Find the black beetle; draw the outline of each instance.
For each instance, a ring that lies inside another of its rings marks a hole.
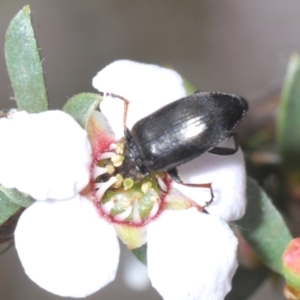
[[[129,189],[134,186],[139,186],[139,182],[149,182],[150,187],[156,180],[162,192],[167,192],[170,186],[167,177],[162,173],[167,172],[173,180],[186,186],[208,188],[210,189],[211,198],[201,209],[213,202],[214,195],[211,183],[186,183],[181,179],[176,167],[193,159],[206,152],[221,155],[232,155],[239,149],[236,136],[233,132],[248,110],[248,103],[242,98],[229,94],[214,92],[205,93],[199,92],[187,97],[174,101],[135,123],[130,131],[126,126],[127,109],[130,102],[119,95],[110,93],[106,95],[118,98],[124,101],[124,138],[115,145],[115,151],[111,160],[103,158],[103,162],[96,162],[108,170],[96,178],[97,183],[109,182],[110,178],[114,177],[116,181],[111,189],[119,189],[123,183],[124,190]],[[231,135],[234,136],[235,145],[233,149],[228,148],[216,147],[220,142]],[[99,201],[106,190],[101,189],[99,193],[97,189]],[[108,195],[109,200],[116,199]]]
[[[234,130],[244,116],[248,109],[248,103],[242,98],[234,95],[216,92],[197,92],[197,93],[173,102],[165,106],[134,124],[131,131],[125,126],[125,162],[118,172],[136,178],[145,176],[152,172],[166,171],[170,174],[172,178],[181,183],[182,182],[176,170],[176,167],[193,159],[208,151],[215,154],[228,155],[235,153],[238,148],[237,141],[235,149],[219,148],[214,147],[227,137],[231,136]],[[120,96],[113,94],[107,94],[121,99],[125,102],[124,123],[126,124],[127,107],[130,103]]]

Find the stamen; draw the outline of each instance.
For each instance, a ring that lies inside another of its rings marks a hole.
[[[117,188],[116,189],[120,187],[122,185],[123,179],[122,175],[118,174],[115,176],[117,180],[115,184],[114,183],[113,188]]]
[[[114,152],[106,152],[102,153],[98,156],[97,157],[98,161],[111,158],[116,155]]]
[[[154,204],[159,202],[160,198],[157,196],[152,196],[150,199],[151,202],[154,203]]]
[[[105,169],[106,168],[107,169],[107,173],[109,174],[113,174],[115,171],[115,169],[113,165],[110,164],[106,165]]]
[[[104,194],[117,180],[117,178],[115,177],[111,177],[107,182],[97,183],[96,184],[96,188],[98,188],[98,189],[95,194],[98,201],[102,201],[101,200]]]
[[[110,214],[112,209],[113,209],[115,205],[114,201],[109,201],[104,204],[102,206],[103,211],[107,214]]]
[[[132,218],[135,223],[140,223],[142,222],[139,211],[139,203],[136,199],[136,201],[134,201],[133,206],[133,218]]]
[[[116,148],[115,151],[117,154],[123,154],[124,152],[124,143],[118,143]]]
[[[106,173],[107,173],[107,168],[106,168],[95,166],[93,174],[94,178],[98,178],[97,177],[102,175]]]
[[[144,183],[143,183],[141,187],[142,192],[145,194],[150,191],[151,187],[152,187],[152,183],[149,181]]]
[[[132,211],[132,206],[129,206],[125,211],[115,216],[114,217],[115,220],[118,221],[123,221],[130,216],[130,215]]]
[[[109,149],[110,151],[114,151],[117,147],[117,144],[113,143],[111,145],[110,143]]]
[[[116,167],[120,167],[122,164],[125,158],[124,156],[120,155],[113,155],[115,156],[111,157],[111,160],[114,166]]]
[[[157,201],[153,206],[150,213],[148,218],[152,219],[153,218],[156,216],[159,210],[159,204]]]
[[[160,187],[162,191],[167,192],[167,187],[164,181],[159,177],[157,177],[157,180]]]

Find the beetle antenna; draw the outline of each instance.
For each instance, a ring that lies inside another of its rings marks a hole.
[[[123,122],[124,128],[126,128],[126,124],[127,114],[129,104],[129,100],[128,100],[125,98],[117,94],[111,93],[106,93],[106,96],[111,96],[109,97],[117,98],[123,101],[124,103],[124,109]]]

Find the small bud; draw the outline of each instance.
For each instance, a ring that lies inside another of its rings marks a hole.
[[[288,284],[289,285],[295,289],[299,291],[300,291],[300,238],[294,238],[288,245],[282,257],[283,265],[283,274]]]

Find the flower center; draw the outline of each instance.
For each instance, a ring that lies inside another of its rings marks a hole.
[[[93,186],[94,196],[96,200],[96,204],[101,214],[105,216],[110,221],[115,223],[136,226],[141,226],[150,221],[158,215],[163,208],[164,200],[170,188],[170,180],[165,172],[154,172],[147,175],[143,175],[134,164],[134,161],[128,155],[126,148],[126,142],[122,140],[116,144],[111,144],[108,150],[98,155],[94,161],[92,170]]]

